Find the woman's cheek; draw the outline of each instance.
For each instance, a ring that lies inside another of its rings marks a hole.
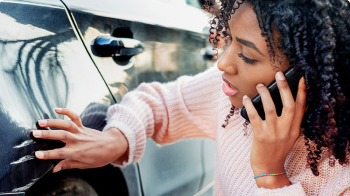
[[[251,99],[257,95],[258,93],[256,89],[256,86],[254,86],[253,89],[250,90],[250,93],[247,93],[248,97],[252,98]],[[242,98],[243,100],[243,97]]]

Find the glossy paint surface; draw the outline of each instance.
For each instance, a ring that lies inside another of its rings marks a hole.
[[[29,137],[30,131],[37,128],[35,124],[37,120],[45,118],[64,118],[54,113],[54,107],[66,107],[81,115],[89,107],[97,103],[107,105],[112,104],[113,100],[105,84],[98,71],[92,62],[82,43],[78,39],[71,25],[63,5],[58,1],[46,1],[38,3],[19,1],[1,1],[0,6],[0,26],[5,27],[0,29],[0,134],[0,193],[5,193],[26,191],[42,176],[52,168],[52,162],[35,159],[31,154],[38,149],[49,149],[57,146],[51,143],[34,141]]]

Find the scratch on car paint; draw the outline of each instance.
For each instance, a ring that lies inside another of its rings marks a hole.
[[[16,161],[10,163],[11,165],[16,164],[22,163],[30,160],[35,159],[36,158],[32,155],[27,155],[23,157]]]
[[[28,184],[22,187],[16,188],[11,191],[13,192],[21,192],[25,191],[31,187],[38,179],[39,181],[39,178],[35,178],[37,179],[33,179],[31,180],[33,181]]]
[[[29,145],[35,142],[32,141],[34,140],[27,140],[23,142],[19,145],[12,147],[15,148],[21,148]]]

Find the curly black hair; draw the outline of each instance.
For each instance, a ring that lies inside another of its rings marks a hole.
[[[252,4],[258,20],[262,35],[266,40],[272,65],[279,59],[275,52],[278,48],[288,59],[290,64],[300,75],[304,76],[307,87],[307,102],[308,108],[303,120],[302,129],[305,139],[305,144],[308,148],[307,161],[314,175],[319,176],[317,166],[319,161],[324,154],[323,151],[328,151],[329,165],[333,167],[337,159],[342,166],[349,163],[350,115],[350,19],[349,1],[345,0],[246,0],[246,2]],[[211,25],[209,42],[213,43],[215,51],[218,47],[220,41],[224,37],[230,18],[245,0],[220,0],[217,11],[211,21]],[[204,9],[213,10],[214,0],[209,0],[203,5]],[[274,41],[273,35],[279,34],[279,41]]]

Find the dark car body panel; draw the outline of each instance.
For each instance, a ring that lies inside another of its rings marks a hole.
[[[64,118],[54,113],[54,107],[71,107],[75,112],[80,113],[92,102],[111,104],[109,91],[96,68],[92,62],[82,44],[77,38],[72,28],[63,5],[48,2],[39,4],[26,1],[1,1],[0,6],[0,25],[8,27],[0,30],[0,52],[1,56],[0,65],[0,120],[1,124],[0,129],[1,134],[0,149],[0,193],[25,191],[53,167],[52,162],[35,159],[32,154],[35,150],[47,148],[48,143],[36,143],[28,136],[32,129],[37,129],[35,122],[40,119],[44,119],[44,113],[52,118]]]

